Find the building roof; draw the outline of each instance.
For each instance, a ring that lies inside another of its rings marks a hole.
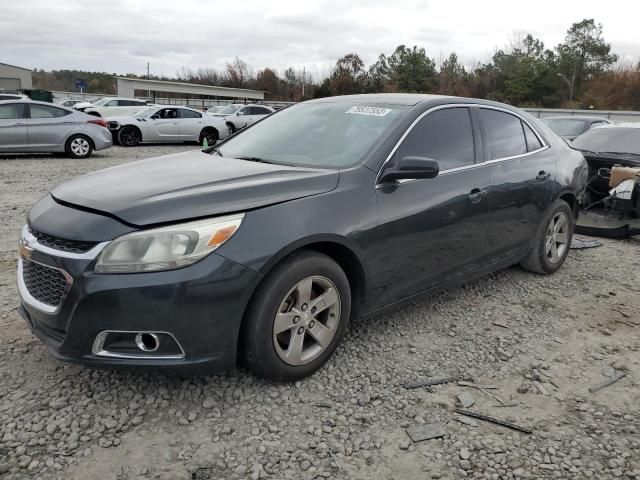
[[[33,70],[26,68],[17,66],[0,62],[0,65],[3,66],[9,67],[22,70],[31,72]]]

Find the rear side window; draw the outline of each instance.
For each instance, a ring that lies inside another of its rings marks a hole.
[[[441,171],[474,164],[474,143],[471,116],[468,108],[458,107],[439,110],[427,115],[417,123],[398,148],[396,155],[400,158],[407,156],[417,156],[431,158],[438,161]]]
[[[499,111],[480,108],[480,116],[487,134],[487,138],[489,153],[489,158],[492,160],[510,157],[527,153],[527,147],[521,120],[514,115]]]
[[[14,104],[8,104],[0,105],[0,120],[5,120],[18,119],[25,118],[23,104],[16,103]]]
[[[526,123],[522,122],[522,126],[524,130],[527,147],[527,152],[532,152],[541,149],[543,146],[539,139],[532,130]]]
[[[71,112],[60,108],[44,105],[30,104],[30,118],[56,118],[65,116],[70,114]]]
[[[180,118],[201,118],[202,116],[201,114],[192,110],[184,109],[179,109],[179,114]]]

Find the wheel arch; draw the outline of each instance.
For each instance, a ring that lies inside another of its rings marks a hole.
[[[93,150],[94,149],[95,151],[95,144],[92,138],[88,135],[84,133],[76,131],[72,131],[67,137],[64,142],[65,151],[66,151],[69,145],[72,138],[78,136],[82,137],[88,140]]]
[[[138,131],[138,132],[140,136],[140,142],[144,142],[144,137],[142,129],[137,125],[131,123],[127,123],[125,124],[120,126],[117,131],[118,143],[120,134],[123,130],[124,129],[129,127],[133,128]]]
[[[267,280],[269,275],[277,265],[292,255],[301,251],[311,251],[323,254],[335,261],[346,274],[351,290],[352,303],[351,308],[351,320],[358,318],[363,312],[365,306],[367,274],[365,266],[357,252],[358,248],[346,239],[338,235],[315,235],[297,241],[284,248],[271,258],[259,271],[261,278],[253,287],[243,312],[236,343],[236,359],[241,358],[243,329],[246,323],[246,318],[249,307],[261,285]]]
[[[201,130],[199,136],[200,140],[202,140],[204,134],[208,131],[214,131],[217,135],[219,139],[220,137],[220,132],[216,127],[209,125],[205,125]]]
[[[561,191],[557,198],[564,201],[569,204],[573,214],[575,220],[577,220],[579,213],[579,205],[577,197],[573,191],[569,190]]]

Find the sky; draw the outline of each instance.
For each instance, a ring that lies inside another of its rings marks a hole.
[[[0,0],[0,62],[28,68],[69,69],[144,74],[149,61],[151,74],[173,76],[182,67],[194,69],[205,67],[221,69],[237,55],[255,70],[269,66],[282,72],[290,65],[318,78],[327,74],[338,57],[350,52],[359,53],[367,66],[374,62],[380,53],[390,54],[400,44],[423,47],[437,63],[454,50],[465,65],[489,60],[496,49],[504,47],[517,33],[531,33],[551,48],[561,42],[570,25],[585,18],[593,18],[604,25],[604,37],[623,61],[636,63],[640,58],[640,38],[637,25],[640,4],[631,0],[537,0],[527,4],[519,1],[405,0],[322,0],[272,1],[256,0],[152,0],[21,0]]]

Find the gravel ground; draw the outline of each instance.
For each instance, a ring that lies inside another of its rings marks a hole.
[[[354,323],[332,361],[315,376],[293,385],[270,384],[241,371],[226,377],[168,377],[157,374],[98,371],[56,362],[30,333],[14,309],[18,299],[14,281],[16,240],[29,206],[60,181],[96,169],[151,156],[186,150],[197,146],[149,146],[132,149],[113,148],[84,162],[46,156],[0,158],[0,196],[3,228],[0,232],[0,419],[0,477],[10,479],[234,479],[393,479],[640,478],[640,239],[604,242],[599,248],[571,252],[563,270],[551,277],[535,276],[515,267],[377,318]],[[470,409],[532,430],[531,435],[454,413],[461,401]],[[451,383],[408,390],[408,382],[459,375],[476,387]],[[406,432],[418,428],[428,433],[439,430],[443,437],[413,443]],[[627,376],[594,394],[588,389],[621,373]]]

